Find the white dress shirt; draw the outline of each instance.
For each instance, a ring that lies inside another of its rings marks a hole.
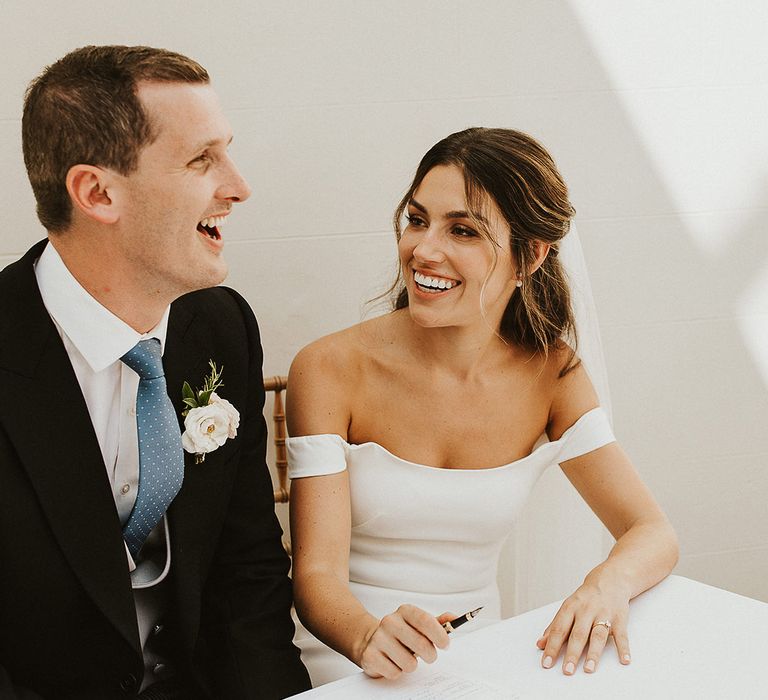
[[[170,305],[165,311],[159,323],[146,334],[138,333],[94,299],[77,281],[67,268],[50,241],[35,264],[36,279],[44,304],[58,331],[78,380],[102,454],[120,521],[124,525],[128,520],[137,496],[139,479],[138,437],[135,406],[140,376],[119,359],[142,339],[157,338],[164,352]],[[171,565],[170,537],[167,518],[163,518],[149,535],[138,561],[134,561],[126,545],[125,549],[131,580],[145,671],[140,690],[169,675],[167,661],[153,650],[152,638],[161,630],[159,623],[169,606],[169,589],[167,577]]]
[[[53,245],[49,243],[35,264],[35,273],[43,302],[58,331],[77,377],[101,451],[120,521],[125,525],[134,505],[138,489],[139,467],[136,404],[139,376],[119,359],[142,339],[157,338],[164,350],[170,306],[166,309],[159,323],[147,333],[141,335],[103,306],[81,286],[67,268]],[[136,566],[126,548],[130,570]]]

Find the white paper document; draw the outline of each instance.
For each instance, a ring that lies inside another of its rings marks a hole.
[[[502,691],[481,681],[472,680],[436,669],[424,668],[418,681],[412,676],[404,677],[403,682],[393,681],[384,682],[366,678],[364,689],[360,684],[361,680],[358,676],[343,680],[326,687],[322,686],[311,693],[313,698],[333,697],[338,698],[347,697],[344,686],[348,684],[353,692],[364,692],[366,700],[375,700],[380,697],[389,700],[519,700],[520,696],[508,690]]]
[[[514,700],[519,696],[503,693],[489,685],[459,677],[445,672],[436,672],[431,677],[424,679],[418,687],[395,691],[394,696],[390,691],[386,697],[404,700],[494,700]]]

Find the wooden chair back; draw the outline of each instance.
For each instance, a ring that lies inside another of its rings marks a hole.
[[[283,393],[287,386],[287,376],[272,376],[264,379],[264,391],[274,393],[272,408],[272,436],[275,453],[275,469],[277,477],[277,486],[274,490],[274,498],[275,504],[284,504],[288,505],[290,492],[287,473],[287,454],[286,441],[287,433],[284,404]],[[291,554],[291,545],[289,539],[283,537],[283,546],[290,557]],[[287,524],[285,530],[287,534]]]
[[[278,481],[278,486],[274,491],[274,499],[276,503],[289,503],[289,489],[287,473],[287,459],[286,442],[287,432],[283,396],[283,392],[287,386],[287,376],[272,376],[264,379],[264,387],[265,391],[274,393],[272,417],[273,423],[272,434],[275,451],[275,465]]]

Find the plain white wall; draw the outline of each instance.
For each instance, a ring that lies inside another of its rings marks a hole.
[[[518,1],[438,0],[291,2],[237,1],[221,4],[188,2],[45,2],[1,0],[0,20],[6,39],[0,50],[0,152],[2,160],[0,267],[14,260],[42,235],[21,159],[20,118],[24,87],[43,67],[73,48],[88,43],[141,43],[171,48],[193,56],[209,69],[235,131],[234,156],[255,192],[225,228],[231,284],[244,294],[260,318],[266,355],[265,374],[285,373],[295,352],[310,340],[360,320],[367,300],[388,286],[395,263],[390,215],[426,148],[448,133],[472,125],[515,127],[533,133],[550,148],[570,185],[603,327],[617,435],[676,526],[683,547],[678,573],[768,601],[768,528],[762,506],[768,494],[768,396],[768,239],[765,235],[768,149],[768,56],[762,30],[768,23],[768,6],[760,0],[741,3],[631,0]],[[508,613],[566,595],[593,543],[568,542],[568,524],[553,523],[524,536],[532,571],[546,555],[563,574],[539,581],[523,594],[511,582],[529,572],[514,571],[517,552],[508,552],[502,573]],[[547,474],[534,503],[543,503],[554,475]],[[553,551],[551,527],[560,533]]]

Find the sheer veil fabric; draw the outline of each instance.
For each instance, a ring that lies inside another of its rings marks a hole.
[[[559,469],[548,469],[534,489],[503,551],[499,572],[499,578],[505,617],[523,612],[567,596],[581,584],[586,573],[607,555],[612,541],[602,525]],[[587,267],[576,226],[574,222],[561,244],[559,255],[567,274],[571,290],[578,337],[578,353],[597,391],[601,405],[611,419],[611,407],[607,371],[604,358],[599,325]]]
[[[588,271],[580,239],[575,223],[572,222],[570,230],[561,243],[559,255],[567,274],[570,286],[578,336],[578,354],[585,366],[599,397],[601,406],[611,418],[611,405],[607,371],[604,357],[598,318]]]

